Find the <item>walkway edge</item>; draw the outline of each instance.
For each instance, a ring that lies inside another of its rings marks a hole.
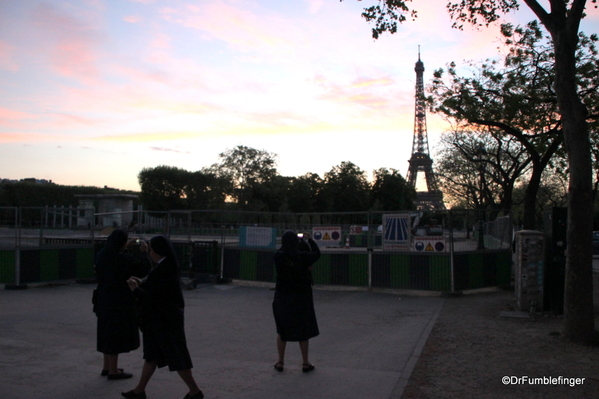
[[[434,326],[441,312],[445,302],[445,298],[441,303],[439,307],[432,316],[427,325],[416,345],[412,354],[400,376],[398,381],[391,394],[389,399],[400,399],[414,369],[419,359],[423,349]]]

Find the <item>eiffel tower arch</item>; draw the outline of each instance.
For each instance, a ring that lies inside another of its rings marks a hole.
[[[432,168],[433,161],[430,156],[429,151],[428,138],[426,122],[426,107],[424,99],[424,90],[423,79],[424,65],[420,58],[420,52],[419,50],[418,59],[415,65],[416,79],[414,132],[411,157],[409,161],[408,179],[408,183],[416,189],[417,185],[418,172],[424,172],[427,189],[426,191],[417,191],[417,198],[416,205],[418,209],[445,209],[442,192],[439,190],[436,178]]]

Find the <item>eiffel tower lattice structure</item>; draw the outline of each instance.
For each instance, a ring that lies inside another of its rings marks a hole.
[[[416,78],[415,111],[414,132],[412,150],[412,154],[409,161],[408,182],[412,187],[416,188],[418,172],[424,172],[426,181],[427,191],[417,191],[417,198],[416,205],[418,209],[445,209],[442,192],[439,190],[436,178],[432,168],[433,161],[430,156],[429,152],[424,95],[423,74],[424,70],[424,65],[420,58],[420,52],[419,50],[418,59],[415,65]]]

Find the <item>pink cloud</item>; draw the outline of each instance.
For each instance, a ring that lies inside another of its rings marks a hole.
[[[64,113],[54,114],[55,121],[52,127],[55,128],[74,128],[80,126],[95,126],[101,123],[98,119],[92,118],[71,114]]]
[[[228,4],[222,1],[213,1],[209,2],[202,2],[201,6],[189,4],[180,8],[162,8],[162,14],[167,21],[203,32],[205,38],[221,40],[246,52],[258,49],[271,53],[281,51],[289,42],[286,38],[294,28],[287,20],[269,15],[259,15],[250,11]]]
[[[91,138],[92,141],[127,143],[152,142],[155,141],[167,141],[198,138],[198,133],[181,131],[168,131],[166,132],[153,132],[131,133],[123,133],[116,135],[107,135]]]
[[[374,79],[370,78],[358,78],[351,84],[350,88],[363,88],[377,86],[386,86],[394,84],[394,80],[388,77],[378,78]]]
[[[44,47],[44,51],[48,53],[52,68],[61,75],[74,78],[89,84],[99,76],[96,63],[100,57],[96,50],[102,41],[100,34],[87,24],[71,15],[64,12],[56,6],[46,3],[40,3],[32,12],[32,19],[42,35],[42,43]]]
[[[54,141],[58,139],[63,139],[56,136],[50,136],[42,134],[31,132],[19,132],[11,131],[9,132],[0,132],[0,143],[12,143],[17,142],[26,143],[31,142],[38,143],[44,141]]]
[[[255,125],[258,129],[262,129],[271,127],[275,129],[285,127],[303,129],[314,124],[316,122],[313,116],[290,111],[280,111],[278,112],[254,113],[244,115],[244,120],[248,121],[251,125]]]
[[[37,119],[40,117],[38,115],[25,112],[17,111],[5,108],[0,108],[0,127],[6,129],[6,128],[13,129],[22,129],[30,123],[32,119]]]
[[[170,41],[171,43],[171,39],[168,35],[161,33],[157,33],[151,43],[151,44],[153,48],[164,49],[169,49],[171,46]]]
[[[11,132],[0,132],[0,143],[20,142],[23,141],[25,135],[23,133]]]
[[[381,89],[395,84],[394,80],[388,77],[376,78],[358,77],[352,83],[346,84],[325,81],[322,77],[316,77],[315,81],[325,92],[320,96],[321,99],[341,103],[349,103],[372,109],[380,110],[393,107],[397,107],[397,100],[394,96],[392,89]]]
[[[35,118],[36,116],[29,114],[24,112],[11,110],[6,108],[0,108],[0,120],[8,120],[6,119],[13,120],[18,120]]]
[[[143,69],[131,67],[124,64],[120,65],[116,65],[114,69],[117,73],[133,82],[141,84],[154,83],[162,84],[166,84],[169,80],[168,74],[164,71],[156,69],[152,70]]]
[[[134,15],[129,15],[131,16],[127,16],[123,17],[123,19],[126,23],[127,22],[134,24],[141,23],[139,22],[143,21],[143,17],[138,16]]]
[[[3,69],[14,72],[18,70],[19,68],[18,64],[13,60],[14,52],[15,48],[4,41],[0,41],[0,68]]]
[[[151,147],[149,148],[153,151],[164,152],[172,152],[186,154],[191,154],[191,152],[187,151],[182,151],[177,149],[161,147]]]
[[[317,13],[323,6],[323,0],[309,0],[309,12],[313,14]]]

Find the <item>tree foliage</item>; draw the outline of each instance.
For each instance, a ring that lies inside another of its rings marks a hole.
[[[542,174],[548,168],[561,168],[564,172],[568,169],[565,151],[562,146],[563,141],[562,118],[558,110],[556,94],[553,88],[555,77],[553,51],[549,39],[544,37],[537,22],[533,21],[525,27],[515,27],[509,24],[501,25],[505,43],[510,46],[508,54],[501,60],[488,60],[481,64],[469,63],[474,76],[464,77],[458,75],[455,63],[451,63],[446,73],[442,69],[435,71],[429,101],[433,105],[433,111],[442,113],[459,124],[467,126],[472,125],[485,127],[496,131],[495,136],[500,139],[502,133],[507,144],[510,140],[517,140],[527,153],[527,160],[531,165],[524,201],[523,224],[524,229],[537,228],[538,217],[536,197],[542,182]],[[579,95],[589,109],[590,139],[597,144],[597,131],[592,114],[597,114],[598,98],[598,86],[596,68],[598,64],[595,35],[588,37],[580,33],[580,44],[577,54],[577,75],[579,83]],[[509,192],[505,191],[505,196],[502,202],[504,209],[510,209]],[[446,178],[453,173],[443,169]],[[451,152],[446,147],[445,156],[451,156]],[[514,155],[521,156],[521,150],[517,149]],[[445,185],[450,192],[456,188]],[[599,171],[599,164],[595,163],[595,169]],[[509,185],[504,185],[503,189],[509,189]],[[443,142],[447,144],[447,135]]]
[[[552,52],[537,23],[533,21],[524,28],[502,25],[502,31],[506,44],[510,46],[508,54],[501,60],[489,60],[481,65],[470,64],[474,72],[472,77],[462,77],[457,74],[455,63],[450,64],[446,78],[443,69],[435,71],[433,83],[431,89],[433,95],[430,101],[435,104],[434,111],[442,113],[460,124],[481,126],[489,129],[497,140],[505,139],[506,145],[504,149],[516,149],[514,156],[521,158],[523,148],[526,154],[526,165],[531,164],[531,171],[527,188],[528,192],[525,198],[524,228],[529,229],[535,228],[536,193],[540,185],[542,174],[563,142],[561,116],[558,111],[555,93],[552,86],[555,79]],[[502,161],[491,164],[503,179],[504,196],[502,202],[506,210],[511,207],[511,194],[516,177],[502,171]],[[514,139],[520,143],[520,147],[508,144]],[[513,171],[520,172],[524,170],[518,167]]]
[[[550,9],[546,10],[546,2],[541,3],[535,0],[524,0],[524,2],[536,16],[551,37],[553,52],[555,80],[552,85],[555,95],[560,115],[568,161],[569,181],[568,219],[564,308],[564,332],[572,341],[589,344],[595,341],[593,298],[592,258],[593,198],[591,151],[591,145],[588,122],[589,110],[581,98],[578,87],[576,52],[579,44],[579,28],[587,4],[587,0],[553,0],[549,2]],[[519,3],[515,0],[462,0],[458,2],[450,1],[447,7],[456,27],[461,28],[464,23],[479,25],[487,25],[499,19],[501,15],[509,11],[518,9]],[[378,34],[387,31],[393,33],[397,28],[396,22],[403,22],[392,10],[405,11],[408,1],[382,1],[378,3],[384,6],[378,10],[380,18],[373,15]],[[598,0],[589,1],[596,5]]]
[[[374,180],[371,191],[371,208],[374,210],[405,210],[414,209],[414,204],[417,198],[415,189],[407,183],[407,182],[396,169],[381,168],[374,171]]]
[[[254,193],[258,190],[260,186],[270,183],[277,176],[276,161],[277,155],[263,150],[258,150],[250,147],[239,145],[220,154],[221,161],[210,168],[220,178],[230,182],[228,195],[232,197],[239,205],[246,209],[255,207],[250,203],[254,197]]]
[[[146,209],[154,211],[162,211],[186,209],[216,209],[221,207],[225,200],[225,194],[221,187],[225,186],[221,180],[207,171],[201,171],[191,172],[180,168],[169,166],[160,166],[153,168],[144,168],[138,175],[138,179],[141,189],[140,199]]]
[[[529,168],[530,160],[523,145],[513,138],[507,137],[496,129],[485,129],[474,132],[470,131],[459,131],[444,133],[441,138],[440,149],[437,159],[439,183],[443,192],[452,203],[457,203],[466,208],[477,208],[481,206],[493,209],[510,210],[512,206],[514,188]]]
[[[316,172],[297,177],[287,177],[279,175],[276,166],[277,154],[242,146],[221,153],[221,162],[194,172],[170,166],[161,166],[143,169],[138,176],[142,192],[141,200],[145,208],[152,211],[212,209],[232,209],[250,211],[307,213],[312,212],[359,212],[371,210],[412,210],[415,192],[396,170],[379,169],[375,174],[375,182],[371,185],[365,172],[351,162],[344,162],[334,167],[321,178]]]
[[[184,202],[187,171],[176,167],[166,166],[159,166],[155,168],[144,168],[138,175],[138,179],[141,189],[141,201],[148,210],[163,211],[185,209],[185,204]]]
[[[368,210],[369,204],[369,186],[365,172],[351,162],[345,161],[338,165],[333,167],[330,171],[325,173],[324,178],[324,188],[320,191],[327,208],[322,211],[333,211],[342,212],[361,211]]]
[[[544,215],[544,210],[556,207],[563,207],[567,206],[567,181],[562,173],[554,173],[554,171],[549,170],[544,173],[543,179],[538,189],[535,199],[536,205],[535,209],[536,211],[535,218],[538,224],[542,223]],[[527,183],[523,182],[514,188],[512,214],[513,215],[516,226],[523,226],[524,220],[524,205],[527,193]]]
[[[308,173],[301,176],[291,178],[288,190],[288,207],[289,211],[297,213],[317,212],[325,208],[321,207],[322,198],[321,193],[324,186],[324,182],[318,174],[314,173]]]

